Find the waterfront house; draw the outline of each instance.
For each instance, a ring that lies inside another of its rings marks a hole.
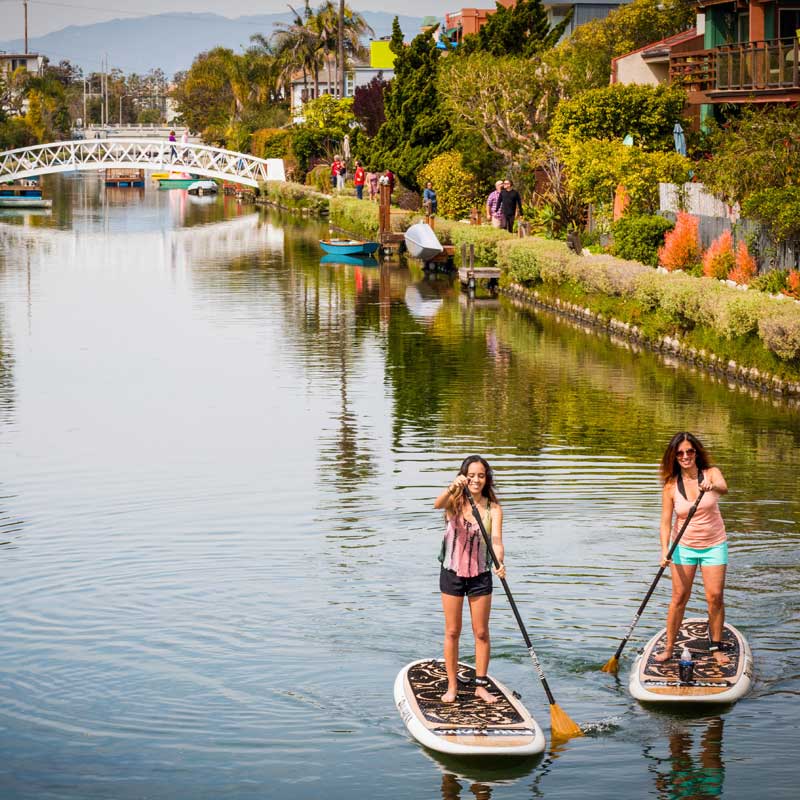
[[[688,114],[698,121],[714,114],[714,107],[726,104],[800,103],[800,55],[798,44],[800,29],[800,0],[775,0],[771,3],[752,0],[706,0],[697,3],[696,25],[691,31],[650,45],[615,59],[612,68],[612,82],[631,83],[678,82],[688,90]]]

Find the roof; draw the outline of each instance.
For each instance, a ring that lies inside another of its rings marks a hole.
[[[668,56],[673,47],[694,38],[698,35],[695,26],[685,31],[671,36],[656,42],[650,43],[644,46],[616,57],[612,58],[612,64],[619,60],[638,53],[645,59],[656,59],[664,56]]]

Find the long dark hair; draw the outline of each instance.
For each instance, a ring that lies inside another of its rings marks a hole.
[[[660,472],[662,479],[665,484],[672,479],[676,478],[680,473],[680,467],[677,457],[677,451],[681,443],[685,441],[689,442],[695,451],[695,463],[698,469],[704,471],[710,467],[711,463],[708,453],[698,438],[689,432],[679,432],[672,437],[663,455],[660,466]]]
[[[464,459],[459,470],[459,474],[467,476],[468,468],[474,463],[478,462],[484,467],[486,478],[484,486],[482,490],[482,496],[486,497],[490,503],[496,503],[498,502],[494,487],[493,470],[487,461],[482,457],[478,455],[471,455]],[[463,494],[459,494],[451,497],[448,507],[451,513],[457,514],[460,513],[464,504],[468,503]]]

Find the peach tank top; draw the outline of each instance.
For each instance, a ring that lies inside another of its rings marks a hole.
[[[719,495],[713,491],[705,493],[699,504],[697,509],[681,539],[679,544],[698,549],[719,545],[727,539],[724,522],[718,506]],[[674,540],[684,523],[693,503],[683,496],[680,492],[676,481],[673,488],[673,495],[675,518],[671,533],[671,540]]]

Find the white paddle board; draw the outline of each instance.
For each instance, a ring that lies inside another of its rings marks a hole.
[[[422,745],[440,753],[465,756],[524,756],[542,753],[546,743],[542,730],[515,694],[497,680],[487,676],[490,682],[488,691],[498,698],[496,703],[487,703],[474,697],[474,669],[466,664],[459,664],[459,683],[457,699],[454,703],[443,703],[440,698],[447,691],[447,679],[444,662],[440,660],[426,659],[410,663],[401,669],[395,681],[394,690],[395,703],[410,734]]]
[[[724,624],[723,651],[730,661],[728,665],[720,665],[709,650],[708,626],[705,618],[685,619],[677,637],[673,658],[665,662],[655,662],[654,655],[663,651],[666,635],[666,628],[654,635],[640,652],[632,667],[629,685],[631,695],[639,701],[661,703],[733,703],[749,691],[752,682],[753,668],[752,654],[749,645],[741,633],[731,625]],[[680,653],[687,647],[695,664],[691,682],[682,682],[679,677],[678,665]]]

